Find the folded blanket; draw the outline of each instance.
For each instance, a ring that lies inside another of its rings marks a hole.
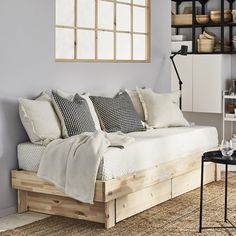
[[[44,154],[41,160],[37,175],[41,178],[50,182],[51,182],[63,192],[67,195],[81,202],[93,204],[96,179],[99,166],[101,159],[109,146],[115,147],[124,148],[131,143],[134,142],[134,138],[129,137],[121,132],[113,133],[106,133],[102,131],[97,131],[94,133],[85,133],[67,138],[68,139],[57,139],[48,144],[44,152]]]

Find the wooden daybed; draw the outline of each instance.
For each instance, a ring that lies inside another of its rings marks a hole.
[[[94,205],[85,204],[68,197],[53,185],[38,178],[35,172],[12,170],[12,184],[13,188],[18,190],[18,213],[29,211],[39,212],[54,215],[58,215],[95,222],[104,223],[106,228],[110,228],[120,221],[159,204],[196,188],[200,186],[200,161],[202,153],[197,154],[161,164],[158,166],[126,176],[106,181],[101,181],[97,180],[96,184],[95,201]],[[220,173],[214,163],[207,163],[205,170],[205,184],[220,179]]]

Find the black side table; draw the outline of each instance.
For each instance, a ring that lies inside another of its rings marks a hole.
[[[230,222],[230,221],[227,217],[227,198],[228,178],[228,165],[236,165],[236,152],[231,156],[233,157],[223,157],[220,151],[211,151],[213,152],[208,152],[204,153],[202,157],[201,168],[201,179],[200,198],[200,214],[199,231],[201,234],[202,229],[222,228],[236,228],[234,224]],[[228,223],[231,225],[229,226],[209,227],[203,227],[202,224],[203,203],[203,193],[204,173],[204,163],[206,162],[213,162],[219,164],[224,164],[225,166],[225,197],[224,216],[224,222]]]

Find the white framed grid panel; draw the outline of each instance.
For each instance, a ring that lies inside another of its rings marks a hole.
[[[55,43],[55,57],[56,61],[69,61],[74,62],[78,61],[103,62],[150,62],[150,0],[56,0],[56,4]]]

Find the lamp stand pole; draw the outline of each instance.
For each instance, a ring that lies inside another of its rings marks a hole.
[[[183,81],[181,79],[176,66],[174,61],[174,57],[176,54],[170,57],[170,58],[174,67],[176,73],[179,83],[180,98],[179,101],[180,105],[179,103],[180,106],[181,111],[182,109],[182,89]]]

